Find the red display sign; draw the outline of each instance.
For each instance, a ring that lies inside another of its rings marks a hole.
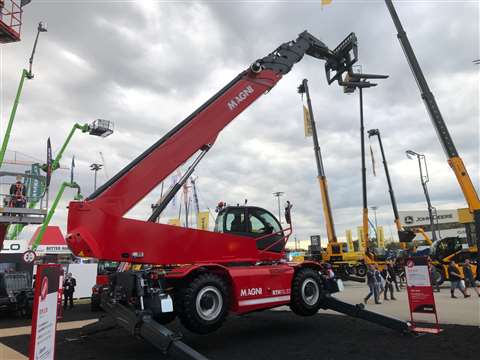
[[[57,315],[58,297],[59,288],[61,287],[60,278],[63,273],[63,271],[60,265],[39,265],[37,269],[36,280],[36,284],[34,294],[34,304],[32,322],[32,327],[29,352],[29,360],[53,360],[55,352],[55,342]]]
[[[405,270],[407,285],[407,291],[409,303],[411,320],[414,331],[419,332],[437,333],[441,331],[439,327],[432,285],[430,280],[430,276],[427,257],[415,257],[407,259]],[[435,317],[436,329],[415,327],[413,313],[434,314]]]

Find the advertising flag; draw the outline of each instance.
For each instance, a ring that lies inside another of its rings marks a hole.
[[[363,232],[363,228],[364,227],[361,226],[357,227],[357,234],[359,245],[359,250],[364,250],[367,248],[365,239],[364,238]]]
[[[209,226],[209,212],[207,211],[199,211],[197,217],[198,221],[197,225],[197,229],[204,230],[208,230]]]
[[[378,226],[377,229],[377,235],[378,239],[377,240],[379,249],[380,248],[385,248],[385,241],[384,230],[383,226]]]
[[[71,166],[70,179],[70,183],[73,183],[74,181],[74,176],[75,160],[75,156],[72,157]]]
[[[47,150],[46,177],[46,187],[48,188],[50,184],[52,171],[52,151],[50,137],[49,137],[47,141]]]
[[[180,221],[180,219],[178,218],[173,218],[168,220],[168,225],[181,226]]]
[[[348,250],[349,252],[353,252],[354,250],[353,239],[352,235],[352,231],[349,229],[347,229],[346,232],[346,237],[348,246]]]
[[[304,127],[305,137],[309,137],[312,136],[312,125],[310,115],[308,110],[306,106],[304,104],[303,108],[304,118]]]

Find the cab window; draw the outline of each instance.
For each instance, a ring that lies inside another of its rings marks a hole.
[[[232,209],[226,214],[225,225],[225,232],[239,233],[243,233],[246,232],[245,214],[243,209]]]
[[[281,228],[279,224],[275,218],[270,214],[268,212],[262,211],[258,209],[251,209],[249,214],[250,232],[256,235],[268,234],[281,232]]]

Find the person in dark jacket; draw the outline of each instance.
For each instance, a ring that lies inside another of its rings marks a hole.
[[[366,277],[367,275],[367,284],[369,288],[369,292],[365,298],[364,299],[365,304],[366,304],[369,298],[373,295],[374,295],[374,299],[376,304],[380,304],[379,298],[379,294],[378,292],[379,288],[377,285],[377,283],[375,275],[375,271],[376,271],[373,265],[369,263]]]
[[[73,296],[75,289],[76,283],[76,279],[74,278],[73,277],[71,273],[68,273],[65,278],[63,285],[64,301],[64,309],[68,308],[67,307],[67,303],[69,303],[69,309],[73,308]]]
[[[395,295],[394,297],[393,281],[389,271],[388,272],[388,268],[384,268],[381,272],[381,274],[383,278],[385,283],[384,296],[384,300],[389,300],[388,297],[388,292],[390,292],[390,300],[396,300]]]
[[[400,291],[399,285],[397,281],[397,276],[395,268],[392,260],[389,260],[387,264],[387,271],[389,275],[393,286],[394,283],[395,285],[395,289],[397,292],[401,292]]]
[[[12,207],[22,207],[22,208],[26,206],[26,188],[24,184],[22,182],[22,175],[21,177],[20,175],[16,177],[16,182],[10,186],[9,195],[10,193],[10,202],[9,206]]]

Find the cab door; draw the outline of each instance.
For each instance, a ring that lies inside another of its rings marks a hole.
[[[283,230],[282,230],[281,226],[275,217],[269,211],[259,208],[248,208],[247,215],[247,227],[248,231],[252,237],[257,238],[256,245],[259,250],[265,250],[275,252],[281,252],[285,246]]]

